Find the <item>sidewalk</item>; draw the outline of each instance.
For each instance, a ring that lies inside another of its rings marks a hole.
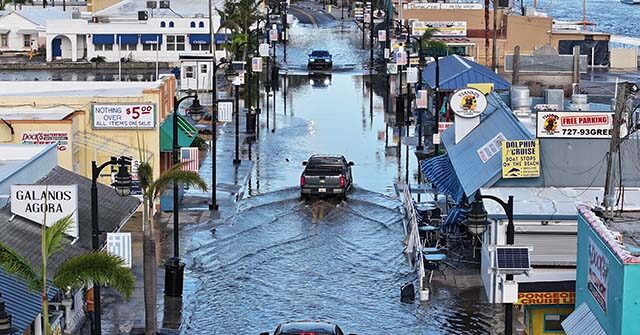
[[[181,243],[189,238],[188,226],[209,221],[206,228],[211,229],[218,223],[235,214],[238,201],[242,198],[253,167],[253,162],[247,159],[246,147],[250,137],[246,134],[244,113],[240,114],[240,153],[241,163],[238,167],[232,164],[235,154],[235,123],[218,124],[217,159],[217,184],[216,191],[219,211],[212,217],[208,207],[211,196],[211,192],[186,191],[181,206],[179,222],[183,226],[180,230],[180,239]],[[102,290],[102,326],[103,334],[142,334],[144,330],[144,308],[142,254],[142,213],[136,213],[130,221],[122,228],[122,232],[131,232],[133,265],[132,270],[136,278],[136,283],[133,295],[129,301],[123,301],[119,294],[107,288]],[[173,216],[171,212],[158,212],[155,219],[158,263],[157,293],[158,297],[158,331],[164,334],[175,333],[180,324],[181,299],[171,298],[166,299],[167,308],[165,310],[164,283],[164,261],[173,255]],[[205,159],[201,164],[200,173],[207,182],[211,184],[211,159]],[[90,334],[88,322],[85,322],[80,334]],[[183,259],[188,265],[189,260]]]

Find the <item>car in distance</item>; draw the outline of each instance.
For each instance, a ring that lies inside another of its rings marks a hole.
[[[339,326],[330,322],[320,321],[297,321],[295,322],[286,322],[279,325],[276,329],[273,335],[346,335]],[[263,332],[259,335],[270,335],[270,332]],[[348,334],[351,335],[357,335],[355,334]]]
[[[347,193],[352,187],[353,181],[351,167],[355,164],[352,162],[348,162],[343,155],[321,155],[317,154],[312,156],[301,164],[306,167],[300,176],[301,198],[305,201],[311,195],[322,196],[336,195],[345,200]]]
[[[313,50],[308,56],[308,60],[307,69],[332,69],[333,64],[332,59],[332,55],[328,51],[324,50]]]

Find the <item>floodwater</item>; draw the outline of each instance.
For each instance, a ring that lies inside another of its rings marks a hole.
[[[276,95],[274,125],[273,104],[271,100],[268,125],[263,99],[259,138],[252,148],[252,159],[255,164],[248,192],[237,214],[211,233],[206,225],[190,227],[184,232],[187,266],[181,334],[257,334],[264,331],[273,331],[281,321],[306,319],[328,319],[340,324],[345,331],[361,334],[482,334],[497,333],[495,329],[502,314],[498,308],[482,302],[483,292],[479,287],[462,292],[450,287],[438,287],[427,304],[404,304],[400,302],[400,286],[417,279],[403,252],[403,232],[399,201],[395,197],[394,182],[407,179],[416,182],[417,164],[411,149],[402,143],[398,147],[399,131],[393,136],[393,127],[386,133],[382,78],[376,78],[373,111],[369,110],[369,78],[362,74],[362,65],[368,57],[368,50],[360,50],[360,37],[352,26],[338,24],[318,28],[296,25],[292,29],[287,61],[280,75],[280,90]],[[312,153],[340,153],[355,163],[353,172],[356,188],[346,203],[333,200],[300,201],[297,187],[303,161]],[[330,73],[307,74],[306,55],[311,49],[326,49],[335,55],[336,70]],[[208,169],[204,169],[203,177],[209,181]],[[244,159],[248,158],[248,150],[243,150]]]

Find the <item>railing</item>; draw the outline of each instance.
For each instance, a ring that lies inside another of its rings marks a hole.
[[[428,297],[428,281],[425,281],[426,273],[424,266],[423,255],[418,227],[418,223],[411,193],[409,185],[404,185],[403,190],[403,203],[407,217],[405,225],[405,232],[407,236],[405,240],[406,244],[405,251],[413,260],[414,266],[414,270],[417,271],[419,283],[420,300],[427,300],[429,297],[422,299],[425,291]]]

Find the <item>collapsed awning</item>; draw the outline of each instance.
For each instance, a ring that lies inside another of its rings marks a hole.
[[[190,44],[210,44],[211,42],[211,35],[209,34],[190,34],[189,36],[189,40]]]
[[[178,143],[179,147],[187,147],[191,145],[198,133],[197,129],[181,116],[178,116]],[[174,114],[170,114],[164,121],[160,127],[161,136],[160,137],[160,150],[163,152],[170,152],[173,148],[173,120]]]
[[[218,44],[223,44],[231,41],[231,34],[215,34],[214,37],[215,43]]]
[[[141,34],[140,37],[141,44],[162,44],[163,39],[161,34]]]
[[[138,44],[138,35],[136,34],[118,34],[118,43],[121,44]]]
[[[437,188],[439,190],[453,198],[457,202],[461,201],[464,194],[464,191],[452,165],[448,155],[441,155],[421,162],[420,167],[427,180],[433,183]]]
[[[114,44],[114,35],[112,34],[93,34],[92,39],[93,44]]]
[[[565,320],[561,322],[562,327],[567,335],[581,335],[585,334],[596,335],[607,335],[594,314],[593,313],[586,302],[583,302],[580,306],[573,311]]]

